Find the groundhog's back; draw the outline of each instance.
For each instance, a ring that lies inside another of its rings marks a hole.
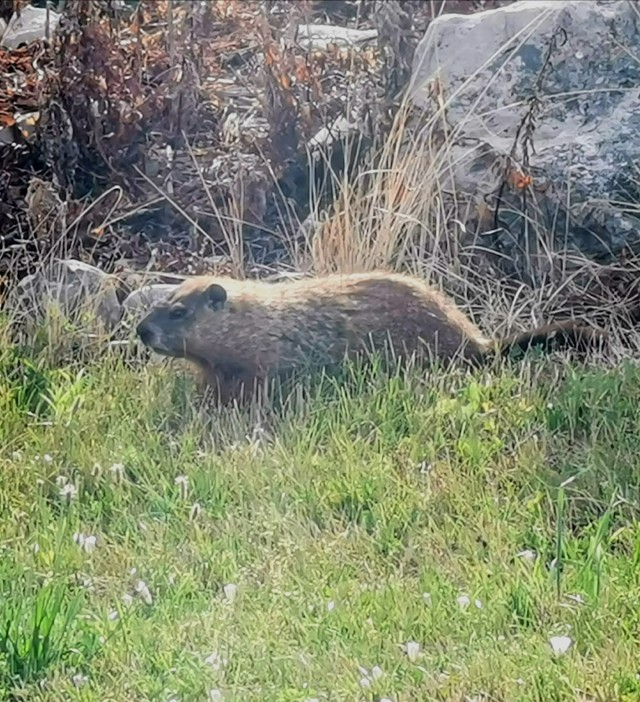
[[[194,281],[194,285],[206,285],[214,281],[222,284],[228,292],[228,310],[226,314],[211,313],[198,320],[196,331],[199,348],[210,354],[212,363],[229,362],[243,366],[248,372],[261,376],[307,366],[339,363],[346,355],[368,349],[383,350],[390,340],[396,353],[410,353],[427,349],[441,358],[449,358],[461,351],[467,355],[476,355],[489,345],[489,341],[451,301],[419,279],[399,274],[376,272],[322,277],[274,283],[211,278]]]

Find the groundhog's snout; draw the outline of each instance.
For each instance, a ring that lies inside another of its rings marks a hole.
[[[151,345],[154,335],[153,331],[150,327],[146,320],[142,320],[136,327],[136,334],[144,344],[148,346]]]

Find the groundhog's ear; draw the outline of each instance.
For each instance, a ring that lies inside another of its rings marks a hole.
[[[214,283],[208,287],[205,294],[208,305],[214,309],[221,309],[224,305],[227,299],[227,293],[224,287]]]

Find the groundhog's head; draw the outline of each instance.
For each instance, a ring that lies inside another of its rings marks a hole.
[[[179,286],[165,301],[154,306],[137,326],[136,333],[143,343],[157,353],[168,356],[181,357],[193,356],[199,341],[198,327],[212,314],[220,314],[227,306],[227,291],[222,285],[214,283],[204,286],[198,281],[190,281]]]

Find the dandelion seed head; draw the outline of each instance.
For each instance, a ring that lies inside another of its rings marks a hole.
[[[521,550],[516,556],[526,562],[531,562],[536,561],[537,555],[534,551],[529,549]]]
[[[78,492],[76,487],[71,483],[66,483],[60,488],[59,495],[65,502],[69,503],[76,498]]]
[[[117,485],[121,485],[124,481],[125,472],[123,463],[113,463],[109,469],[112,481]]]
[[[77,688],[84,686],[89,680],[88,676],[80,673],[76,673],[78,674],[73,675],[71,679],[73,685]]]
[[[570,600],[580,605],[584,604],[584,599],[581,595],[577,594],[566,594],[566,599]]]
[[[180,495],[181,499],[185,500],[187,498],[189,489],[189,478],[185,475],[179,475],[174,479],[174,483],[179,487]]]

